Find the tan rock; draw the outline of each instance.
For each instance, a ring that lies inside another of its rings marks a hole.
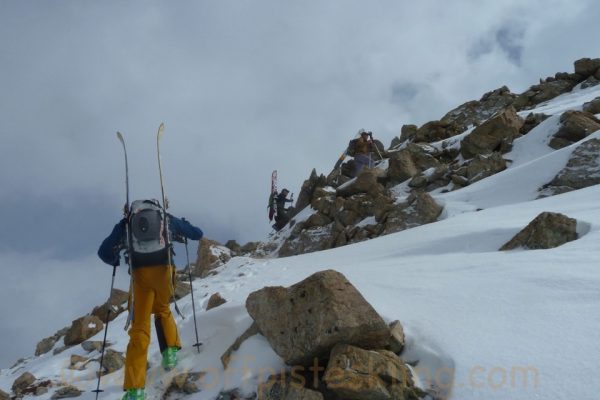
[[[20,393],[29,386],[33,384],[36,380],[37,378],[32,374],[28,372],[24,372],[14,381],[11,387],[12,391],[16,393]]]
[[[217,291],[217,293],[212,294],[207,303],[206,310],[207,311],[217,307],[226,303],[227,303],[227,299],[226,301]]]
[[[98,317],[91,315],[85,316],[73,321],[71,326],[66,334],[64,338],[64,345],[69,346],[79,344],[93,336],[104,328],[104,324]]]
[[[554,134],[549,146],[555,149],[562,148],[579,141],[583,139],[592,133],[600,129],[600,121],[593,115],[586,112],[569,110],[562,114],[560,118],[560,122],[561,124],[559,130]]]
[[[103,304],[94,308],[92,311],[91,315],[97,316],[101,321],[106,321],[107,313],[110,308],[110,321],[114,320],[118,315],[127,310],[128,292],[115,288],[114,287],[110,300],[110,305],[108,300]]]
[[[203,237],[200,241],[198,249],[198,255],[194,270],[192,275],[202,278],[209,276],[210,272],[228,262],[231,258],[231,250],[217,242]]]
[[[578,239],[577,229],[577,220],[568,217],[562,214],[549,212],[544,212],[540,214],[508,242],[501,247],[500,250],[509,250],[521,247],[527,249],[547,249],[557,247],[563,244]]]

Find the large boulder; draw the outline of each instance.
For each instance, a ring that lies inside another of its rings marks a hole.
[[[520,134],[524,135],[528,133],[539,125],[539,124],[551,116],[541,113],[529,113],[525,119],[524,123],[520,130]]]
[[[600,58],[591,59],[589,58],[582,58],[574,62],[575,73],[580,75],[584,78],[595,75],[600,68]]]
[[[340,343],[332,349],[328,365],[324,375],[324,380],[327,384],[327,388],[341,398],[352,400],[377,399],[386,400],[392,399],[390,392],[391,386],[398,386],[405,389],[414,385],[410,371],[396,354],[386,350],[370,351],[346,344]]]
[[[389,159],[388,176],[391,184],[399,183],[412,178],[420,172],[415,164],[409,151],[400,151],[392,154],[394,155]]]
[[[497,151],[505,152],[510,149],[513,141],[519,135],[519,131],[525,121],[517,114],[514,108],[510,106],[500,113],[487,121],[475,129],[461,141],[461,154],[465,159],[469,159],[479,154],[488,154]]]
[[[494,152],[488,155],[477,155],[455,171],[454,174],[464,177],[466,180],[466,184],[470,184],[500,172],[506,169],[506,160],[504,160],[499,152]]]
[[[314,274],[302,281],[288,288],[280,287],[266,287],[250,294],[246,301],[247,310],[276,353],[289,365],[311,365],[315,359],[326,359],[334,346],[338,343],[345,343],[359,346],[368,349],[377,349],[384,348],[388,342],[390,334],[389,327],[360,293],[341,273],[333,270],[326,270]]]
[[[540,214],[508,242],[501,247],[500,250],[511,250],[516,248],[535,249],[547,249],[557,247],[570,241],[578,239],[577,228],[577,220],[568,217],[560,213],[544,212]]]
[[[549,144],[549,146],[555,149],[559,149],[565,147],[581,140],[590,134],[600,129],[600,121],[594,115],[587,112],[569,110],[563,113],[560,118],[560,128],[553,136]]]
[[[517,97],[512,105],[518,110],[526,109],[538,104],[552,99],[564,93],[571,91],[577,82],[569,79],[552,79],[530,87],[527,91]]]
[[[124,367],[125,361],[123,354],[112,349],[107,349],[104,355],[103,363],[102,375],[106,375],[117,371]],[[100,362],[100,358],[98,358],[97,361]]]
[[[360,193],[376,194],[381,193],[385,190],[382,185],[377,182],[378,174],[376,170],[366,168],[353,180],[337,188],[337,195],[344,197],[348,197]]]
[[[450,121],[431,121],[426,123],[417,130],[413,140],[416,142],[423,142],[430,143],[443,140],[461,133],[461,128],[452,122]]]
[[[382,234],[388,234],[400,231],[436,221],[444,208],[437,204],[433,198],[426,192],[412,194],[406,201],[397,205],[387,214],[382,222],[386,225]]]
[[[206,277],[215,269],[223,265],[231,259],[231,250],[217,242],[202,237],[198,247],[197,260],[194,267],[193,274],[194,276],[202,278]]]
[[[581,144],[574,150],[569,159],[566,166],[560,171],[552,181],[545,185],[540,191],[543,197],[563,193],[574,190],[580,189],[598,184],[600,184],[600,139],[590,139]]]
[[[327,216],[331,216],[335,212],[336,190],[330,186],[325,187],[320,187],[316,189],[313,193],[313,197],[311,200],[311,207],[314,209]]]
[[[70,346],[82,343],[93,336],[104,328],[103,322],[97,316],[89,315],[80,318],[73,321],[71,326],[65,335],[64,340],[65,346]]]
[[[20,393],[35,382],[37,378],[32,374],[28,372],[24,372],[14,381],[11,387],[12,391],[18,394]]]
[[[103,321],[105,321],[107,316],[108,311],[110,310],[110,314],[109,319],[111,321],[115,319],[118,315],[127,310],[128,292],[115,288],[113,288],[112,294],[110,298],[110,305],[108,300],[104,304],[95,307],[92,311],[92,315],[96,316]]]
[[[500,88],[489,92],[483,95],[479,101],[470,101],[452,110],[442,117],[441,122],[453,123],[456,127],[458,131],[463,132],[471,126],[477,126],[493,116],[495,114],[513,103],[516,95],[511,93],[508,87],[504,86]]]
[[[409,125],[403,125],[401,128],[401,134],[398,141],[396,143],[392,142],[391,147],[392,148],[396,147],[397,146],[403,142],[408,140],[413,142],[418,130],[418,126],[411,124],[407,124]]]
[[[583,111],[592,114],[600,114],[600,97],[596,97],[596,98],[590,101],[583,104]]]
[[[332,247],[334,242],[334,237],[333,233],[334,227],[334,223],[324,226],[313,227],[309,229],[303,229],[304,223],[297,223],[289,237],[285,240],[278,253],[279,257],[284,257],[324,250]]]

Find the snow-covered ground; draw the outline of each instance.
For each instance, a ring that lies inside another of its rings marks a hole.
[[[252,322],[244,307],[248,294],[267,285],[291,285],[320,270],[335,269],[345,274],[384,318],[403,322],[407,338],[407,348],[403,356],[407,361],[417,363],[417,372],[424,386],[434,385],[453,399],[598,399],[600,391],[600,246],[600,185],[552,197],[536,200],[538,188],[550,180],[565,164],[574,146],[554,152],[545,145],[558,117],[552,117],[515,143],[513,151],[504,157],[513,160],[507,170],[460,190],[434,196],[446,207],[441,221],[353,245],[315,253],[280,259],[235,258],[219,269],[219,274],[194,282],[200,340],[204,343],[201,354],[195,353],[191,297],[182,298],[179,304],[187,319],[178,321],[184,345],[179,370],[208,371],[205,390],[188,397],[192,399],[213,399],[220,391],[238,387],[252,392],[260,376],[279,370],[285,366],[261,336],[255,336],[244,343],[227,371],[223,371],[219,357]],[[551,250],[516,250],[502,253],[498,249],[542,211],[560,212],[578,220],[579,239]],[[71,354],[87,355],[79,345],[56,356],[49,354],[29,359],[15,370],[0,370],[0,387],[7,392],[16,377],[25,370],[47,379],[67,381],[87,391],[81,398],[92,398],[97,364],[92,363],[87,371],[67,370]],[[151,398],[158,400],[174,372],[166,374],[161,371],[157,344],[154,338],[150,348],[147,390]],[[600,95],[600,88],[591,88],[564,95],[534,110],[555,114],[580,107],[582,102]],[[122,315],[110,324],[109,339],[115,350],[124,351],[129,339],[123,329],[126,315]],[[116,398],[121,392],[122,370],[103,378],[104,398]],[[228,303],[208,312],[204,310],[208,296],[218,291]],[[102,340],[102,332],[92,339]],[[51,392],[38,399],[49,399]]]

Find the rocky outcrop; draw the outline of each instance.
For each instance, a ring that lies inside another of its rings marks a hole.
[[[477,155],[472,159],[463,164],[461,167],[452,172],[452,179],[455,184],[460,187],[469,185],[480,180],[493,175],[506,169],[506,160],[504,160],[499,152],[492,152],[491,154],[485,155]]]
[[[561,79],[553,79],[552,79],[530,87],[527,91],[517,97],[513,104],[516,109],[519,110],[530,108],[533,106],[552,99],[564,93],[571,91],[577,82],[569,79],[565,80]]]
[[[343,197],[351,196],[355,194],[364,193],[375,195],[384,191],[384,187],[377,182],[378,175],[377,171],[373,169],[364,169],[358,176],[358,177],[337,188],[337,194]]]
[[[206,310],[206,311],[210,310],[226,303],[227,301],[223,298],[221,296],[219,292],[212,294],[207,303]]]
[[[18,395],[24,391],[24,390],[35,382],[37,378],[32,374],[28,372],[24,372],[12,383],[11,389],[14,393]]]
[[[69,346],[79,344],[93,336],[102,330],[104,326],[103,322],[97,317],[92,315],[88,315],[80,318],[73,321],[71,326],[64,336],[64,345]]]
[[[540,190],[541,197],[559,194],[595,185],[600,183],[600,139],[590,139],[580,145],[574,150],[569,159],[566,166],[560,171],[552,181],[542,187]]]
[[[65,335],[69,328],[63,328],[55,333],[54,335],[47,338],[42,339],[36,346],[35,355],[38,356],[46,353],[53,349],[54,345]]]
[[[405,344],[405,337],[403,327],[400,321],[393,321],[390,325],[390,334],[389,343],[387,348],[394,353],[400,354],[404,348]]]
[[[310,204],[313,197],[314,191],[319,187],[323,187],[327,185],[327,178],[323,175],[317,175],[316,171],[317,170],[313,169],[308,179],[303,182],[302,186],[295,205],[294,209],[297,213]]]
[[[303,229],[303,224],[301,223],[295,226],[290,235],[281,247],[278,253],[280,257],[284,257],[324,250],[331,248],[334,244],[333,231],[333,223],[325,226],[317,227],[313,227],[309,229]]]
[[[580,111],[567,111],[560,116],[560,128],[553,136],[549,144],[549,146],[555,149],[559,149],[570,145],[583,139],[593,132],[600,130],[600,121],[593,115],[589,113]]]
[[[128,292],[115,288],[114,287],[109,300],[105,303],[99,306],[97,306],[93,309],[91,314],[97,317],[103,321],[105,321],[110,308],[109,321],[114,320],[118,315],[127,310]]]
[[[197,258],[193,272],[194,276],[202,278],[209,276],[213,270],[223,265],[231,259],[231,250],[215,241],[204,238],[202,238],[199,244]]]
[[[305,388],[301,379],[295,380],[289,375],[279,376],[281,375],[275,375],[270,377],[267,381],[258,386],[258,400],[323,400],[324,398],[320,392]]]
[[[442,117],[441,121],[453,125],[458,133],[462,133],[470,127],[479,125],[490,118],[498,112],[506,108],[514,102],[516,95],[510,92],[509,88],[505,86],[489,92],[483,95],[479,101],[470,101],[452,110]]]
[[[392,399],[391,388],[396,387],[401,390],[415,385],[410,372],[401,359],[395,354],[386,350],[370,351],[346,344],[338,344],[333,348],[324,377],[327,387],[340,398],[352,400],[362,400],[366,399],[381,400]]]
[[[522,118],[516,114],[516,110],[511,106],[478,127],[462,140],[461,145],[461,153],[465,159],[469,159],[479,155],[485,155],[497,151],[504,153],[510,150],[512,145],[513,140],[519,136],[519,132],[524,122]]]
[[[528,133],[536,127],[542,122],[551,116],[541,113],[529,113],[525,119],[524,123],[519,132],[522,136]]]
[[[397,205],[386,215],[382,222],[384,226],[384,234],[392,233],[429,223],[435,222],[443,210],[442,206],[438,205],[428,193],[423,192],[412,195],[404,202]]]
[[[586,112],[592,114],[600,114],[600,97],[596,97],[596,98],[592,100],[589,102],[584,103],[582,108],[584,112]]]
[[[461,128],[451,121],[441,121],[431,121],[426,123],[418,129],[414,137],[414,142],[423,142],[430,143],[439,141],[456,135],[462,132]]]
[[[533,249],[547,249],[557,247],[570,241],[578,239],[577,228],[577,221],[559,213],[545,212],[540,214],[508,242],[501,247],[500,250],[511,250],[516,248]]]
[[[112,349],[107,349],[104,355],[103,364],[102,375],[106,375],[117,371],[124,367],[125,361],[123,354]],[[97,361],[100,362],[100,358],[98,358]]]
[[[574,62],[575,73],[585,78],[595,75],[600,69],[600,58],[591,59],[589,58],[583,58]]]
[[[51,400],[55,400],[67,398],[71,398],[78,397],[83,393],[81,390],[74,386],[70,385],[59,388],[53,395],[52,394]]]
[[[261,333],[268,341],[273,349],[289,365],[310,365],[316,359],[326,359],[331,349],[338,343],[348,343],[368,349],[381,349],[387,345],[390,333],[388,326],[358,291],[341,273],[331,270],[319,272],[288,288],[280,287],[266,287],[249,295],[246,302],[246,307]]]

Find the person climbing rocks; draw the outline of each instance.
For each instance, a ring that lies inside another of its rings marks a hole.
[[[287,202],[293,202],[293,198],[291,199],[287,199],[287,195],[289,194],[289,189],[283,189],[276,198],[277,211],[275,218],[275,223],[273,226],[275,230],[279,231],[288,223],[290,218],[289,214],[290,210],[285,208]]]
[[[359,173],[366,167],[372,167],[372,161],[371,154],[373,147],[373,143],[372,132],[362,131],[360,137],[356,141],[354,145],[354,156],[355,168],[354,177],[358,176]]]
[[[172,370],[177,365],[177,352],[182,348],[178,332],[169,304],[174,295],[174,282],[175,267],[172,258],[171,237],[175,240],[185,238],[199,241],[203,235],[202,230],[194,226],[183,218],[178,218],[165,212],[157,200],[138,200],[133,202],[125,217],[115,225],[111,233],[101,244],[98,253],[103,262],[113,266],[120,265],[120,252],[125,249],[131,265],[132,290],[130,292],[133,318],[129,334],[130,338],[126,353],[123,386],[125,393],[122,400],[144,400],[144,395],[147,365],[147,353],[150,340],[150,315],[154,314],[155,327],[162,358],[162,365],[165,370]]]

